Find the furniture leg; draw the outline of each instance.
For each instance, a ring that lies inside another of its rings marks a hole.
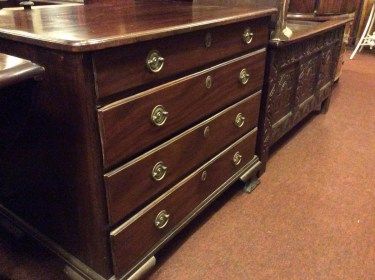
[[[256,155],[252,161],[257,163],[253,164],[251,168],[247,170],[240,176],[240,180],[245,184],[244,186],[244,190],[246,193],[250,193],[260,184],[260,180],[258,178],[258,173],[261,168],[262,168],[263,164],[259,160],[257,156]]]
[[[327,113],[329,109],[330,103],[331,98],[329,97],[323,101],[321,105],[321,113],[325,114]]]
[[[151,269],[151,268],[155,266],[156,262],[156,258],[153,256],[142,266],[133,274],[127,279],[131,280],[135,280],[142,279]]]
[[[245,183],[244,190],[245,193],[250,193],[260,184],[260,180],[259,179],[256,175],[252,177],[249,181]]]
[[[261,157],[260,155],[261,161],[262,163],[260,168],[258,172],[258,177],[259,177],[265,173],[266,169],[266,164],[268,160],[269,156],[269,150],[268,148],[262,153]]]

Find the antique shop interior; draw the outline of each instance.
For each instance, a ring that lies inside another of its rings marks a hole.
[[[375,0],[0,0],[0,280],[118,280],[122,279],[185,280],[292,280],[372,280],[375,276]]]

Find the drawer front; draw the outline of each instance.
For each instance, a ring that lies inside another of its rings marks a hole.
[[[125,99],[104,107],[98,110],[102,144],[104,166],[106,170],[115,165],[145,151],[194,124],[248,96],[252,93],[261,89],[263,82],[265,59],[265,51],[262,50],[219,65],[209,69]],[[250,76],[244,85],[240,80],[240,74],[244,68]]]
[[[206,64],[233,57],[237,54],[243,53],[247,51],[266,46],[269,38],[268,29],[268,19],[259,19],[250,21],[238,23],[219,27],[208,30],[203,30],[141,43],[102,51],[93,54],[93,62],[95,74],[97,94],[99,98],[107,97],[113,94],[143,85],[155,83],[160,80]]]
[[[131,269],[141,258],[154,249],[178,227],[205,199],[243,167],[253,159],[255,149],[256,137],[256,129],[245,136],[212,160],[179,183],[175,187],[148,206],[128,221],[115,230],[111,232],[111,241],[113,258],[114,270],[116,277],[119,277]],[[241,161],[238,161],[238,154],[242,155]]]
[[[176,137],[118,169],[105,175],[105,183],[107,192],[109,219],[111,224],[115,223],[168,187],[180,180],[235,141],[257,126],[260,103],[260,94],[259,92],[234,105],[204,122]]]

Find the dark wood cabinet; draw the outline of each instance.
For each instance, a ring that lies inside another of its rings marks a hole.
[[[355,38],[355,33],[353,27],[353,22],[355,18],[355,15],[358,10],[361,3],[361,0],[307,0],[300,1],[298,0],[291,0],[290,3],[288,18],[298,20],[302,20],[323,22],[328,20],[351,19],[347,22],[344,34],[342,47],[340,50],[340,61],[336,70],[335,78],[336,82],[340,78],[342,66],[344,62],[344,54],[348,44],[354,42]]]
[[[309,14],[313,14],[316,8],[316,0],[290,0],[289,12],[292,13],[298,13]]]
[[[356,12],[357,4],[358,0],[290,0],[290,6],[289,11],[290,13],[309,14],[313,15],[314,14],[320,16],[327,15],[325,16],[333,15],[348,14]]]
[[[34,61],[45,68],[45,76],[38,89],[38,95],[33,102],[34,121],[28,125],[23,142],[27,144],[29,154],[26,158],[20,144],[9,153],[9,164],[1,169],[2,174],[15,174],[0,189],[1,213],[11,220],[26,223],[25,227],[68,262],[71,268],[82,277],[90,279],[118,279],[142,272],[154,261],[153,255],[201,211],[234,182],[240,179],[247,182],[256,177],[260,162],[256,149],[261,92],[263,83],[269,33],[268,26],[271,16],[276,10],[267,6],[255,5],[246,8],[167,1],[137,1],[129,3],[59,6],[53,9],[37,7],[27,10],[1,10],[0,23],[1,51]],[[33,166],[44,172],[33,174]],[[13,189],[11,193],[4,193],[4,189]]]

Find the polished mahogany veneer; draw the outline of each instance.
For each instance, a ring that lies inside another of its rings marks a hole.
[[[211,68],[149,90],[115,102],[98,110],[99,121],[105,169],[115,165],[132,156],[136,155],[155,144],[199,121],[203,120],[207,114],[213,114],[242,99],[253,92],[261,90],[263,83],[263,75],[265,67],[265,48],[257,52],[248,54],[215,66]],[[159,105],[160,105],[169,113],[163,126],[157,126],[151,120],[152,111]],[[241,84],[239,80],[240,73],[245,68],[251,77],[247,84]],[[210,79],[211,85],[207,88],[207,79]],[[234,91],[236,94],[227,94]],[[129,119],[134,120],[129,123]]]
[[[316,1],[314,0],[292,0],[290,1],[289,12],[294,13],[298,13],[313,14],[315,10],[316,6]]]
[[[109,2],[87,5],[36,7],[29,11],[0,9],[0,37],[35,45],[69,51],[85,51],[96,50],[144,41],[203,29],[268,16],[275,12],[274,8],[264,5],[249,5],[246,9],[242,8],[216,5],[195,5],[189,2],[179,1],[159,1],[142,0],[138,1]]]
[[[199,211],[204,204],[205,200],[210,196],[215,196],[215,191],[220,192],[217,186],[225,186],[226,181],[254,158],[257,132],[256,129],[250,132],[227,149],[179,183],[172,189],[156,200],[120,227],[111,232],[111,237],[115,275],[121,275],[134,264],[134,256],[140,257],[153,252],[161,243],[165,239],[171,237],[176,229],[189,219],[189,214]],[[158,215],[163,209],[167,209],[170,219],[164,228],[158,228],[154,226],[154,217]],[[237,152],[243,155],[242,161],[237,165],[233,163],[233,159]],[[139,243],[131,242],[134,240],[138,240]],[[177,200],[184,203],[176,203]]]
[[[257,20],[247,21],[225,26],[218,27],[175,36],[119,48],[115,50],[111,49],[95,53],[93,57],[98,97],[101,98],[142,85],[146,85],[167,77],[173,74],[178,74],[196,67],[200,67],[227,58],[231,58],[237,54],[267,46],[268,40],[268,28],[265,19],[259,19]],[[163,69],[155,73],[151,71],[145,65],[145,59],[153,50],[158,50],[159,55],[164,59]],[[250,29],[254,36],[250,45],[245,43],[242,36],[246,29]]]
[[[206,159],[212,157],[226,147],[257,126],[260,103],[260,94],[259,92],[230,107],[216,115],[179,135],[158,147],[135,159],[125,165],[106,174],[105,175],[110,222],[115,223],[128,214],[138,206],[142,204],[165,188],[174,184],[177,180],[186,175],[194,169],[203,164]],[[151,175],[153,168],[158,162],[162,162],[168,168],[165,177],[159,181],[154,180]],[[236,120],[240,114],[243,119],[243,123],[236,124]]]
[[[77,274],[85,279],[123,279],[144,273],[152,262],[152,256],[192,219],[234,182],[241,179],[250,191],[256,184],[257,172],[261,164],[255,149],[258,132],[258,122],[269,31],[268,26],[275,9],[266,5],[248,5],[244,7],[231,7],[227,5],[169,1],[141,1],[108,2],[89,5],[59,5],[47,7],[34,7],[29,10],[18,9],[0,10],[0,51],[33,61],[45,69],[45,76],[38,86],[38,94],[32,96],[30,121],[5,159],[0,158],[0,174],[6,174],[0,193],[0,214],[20,224],[66,261],[68,275]]]
[[[22,59],[17,57],[4,54],[0,52],[0,88],[20,83],[27,80],[31,79],[36,78],[41,75],[44,71],[43,67],[40,66],[27,60]]]

